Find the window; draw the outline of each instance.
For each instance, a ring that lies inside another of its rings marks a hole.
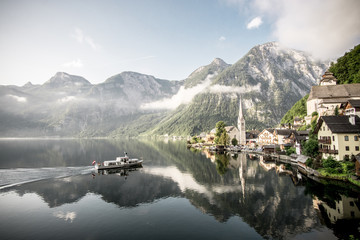
[[[354,206],[354,202],[352,201],[349,202],[350,206]]]
[[[355,151],[359,151],[359,146],[355,146]]]
[[[335,141],[335,137],[333,136],[332,135],[332,140]]]
[[[354,136],[354,141],[358,141],[359,137],[358,136]]]
[[[345,150],[348,151],[349,151],[349,146],[345,146]]]
[[[347,141],[349,141],[349,136],[344,136],[344,140]]]

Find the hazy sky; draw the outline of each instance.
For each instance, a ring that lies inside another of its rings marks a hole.
[[[104,0],[93,1],[87,0],[63,0],[59,1],[41,0],[0,0],[0,85],[22,85],[29,81],[35,84],[42,84],[58,72],[63,71],[70,74],[83,76],[92,83],[99,83],[116,74],[126,71],[134,71],[165,79],[174,80],[184,79],[198,67],[209,64],[214,58],[219,57],[229,63],[234,63],[256,45],[271,41],[279,41],[289,47],[307,51],[320,58],[337,58],[360,43],[360,0],[354,0],[166,0],[120,0],[116,1]]]

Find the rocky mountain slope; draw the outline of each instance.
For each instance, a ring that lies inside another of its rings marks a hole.
[[[0,133],[2,137],[57,136],[106,136],[119,127],[136,119],[144,113],[139,107],[145,102],[154,101],[174,95],[183,83],[182,81],[172,81],[157,79],[152,76],[130,72],[124,72],[108,79],[101,84],[93,85],[82,77],[59,72],[42,85],[34,85],[28,83],[21,87],[13,86],[0,86]]]
[[[228,64],[216,57],[209,65],[198,68],[183,81],[173,81],[158,79],[152,76],[131,72],[124,72],[111,77],[102,83],[94,85],[82,77],[63,73],[58,73],[42,85],[35,85],[28,83],[21,87],[13,86],[0,86],[0,136],[5,137],[56,136],[70,136],[91,137],[108,136],[117,137],[125,135],[136,136],[142,134],[161,134],[191,135],[212,129],[218,120],[222,120],[229,124],[236,124],[240,95],[243,101],[246,123],[248,129],[275,125],[292,105],[307,93],[320,77],[328,66],[311,58],[306,53],[282,47],[277,43],[273,42],[254,47],[246,55],[233,65]]]
[[[272,42],[254,47],[242,58],[237,62],[211,78],[211,82],[203,92],[199,93],[189,105],[180,106],[151,131],[150,134],[180,134],[184,133],[189,134],[197,134],[203,131],[208,131],[214,127],[217,121],[221,120],[225,121],[227,125],[236,125],[240,95],[242,97],[247,129],[257,128],[259,129],[276,125],[287,111],[291,108],[293,104],[309,92],[311,86],[318,84],[318,80],[325,71],[328,66],[326,63],[318,62],[305,53],[300,51],[285,48],[276,42]],[[203,81],[197,81],[198,84],[205,82],[206,77],[203,77]],[[205,72],[203,76],[210,76]]]

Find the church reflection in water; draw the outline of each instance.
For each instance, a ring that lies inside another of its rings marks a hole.
[[[236,154],[219,154],[208,152],[200,154],[181,150],[181,154],[169,154],[165,151],[154,152],[154,161],[145,163],[143,168],[137,169],[103,171],[90,175],[75,176],[63,179],[55,179],[21,185],[13,188],[20,196],[30,192],[37,193],[51,209],[63,205],[78,202],[90,193],[100,196],[103,201],[115,204],[121,208],[131,209],[145,203],[151,204],[160,199],[174,198],[179,199],[185,198],[198,210],[212,217],[221,223],[226,223],[233,217],[238,217],[264,238],[287,239],[324,227],[330,228],[337,237],[346,239],[352,236],[359,239],[360,208],[359,193],[319,184],[298,175],[296,170],[267,161],[257,156],[250,156],[242,153]],[[58,213],[58,217],[69,218],[65,213]],[[174,144],[174,153],[178,149]]]
[[[253,178],[261,178],[263,171],[268,172],[272,172],[280,177],[288,176],[291,180],[293,186],[299,187],[304,190],[303,194],[312,196],[312,207],[315,211],[320,225],[325,225],[332,230],[337,237],[345,239],[351,238],[358,239],[360,236],[360,192],[353,191],[342,187],[335,187],[330,184],[324,185],[315,182],[303,176],[297,171],[295,166],[293,169],[286,169],[285,164],[278,164],[273,161],[268,161],[262,156],[251,156],[244,154],[230,154],[226,157],[230,159],[227,168],[229,170],[234,169],[239,171],[238,182],[241,187],[242,196],[239,200],[240,204],[244,204],[251,208],[246,198],[252,199],[252,195],[256,194],[255,192],[261,193],[263,199],[254,200],[253,204],[262,201],[263,205],[258,207],[260,208],[253,212],[256,216],[260,209],[271,207],[274,209],[277,203],[270,197],[265,197],[269,190],[266,184],[266,180],[261,184],[254,184]],[[214,153],[206,152],[205,156],[210,159],[212,163],[219,164],[218,159],[222,159],[227,158]],[[307,219],[304,223],[308,227],[316,225],[316,221],[309,216],[304,215],[301,217]],[[284,208],[284,210],[294,213],[301,209],[295,209],[299,204],[297,203],[289,208]],[[304,213],[310,212],[311,210],[304,208]],[[252,193],[248,193],[251,188]]]

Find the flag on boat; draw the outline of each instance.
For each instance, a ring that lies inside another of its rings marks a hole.
[[[92,163],[92,165],[95,165],[96,161],[94,160]]]

